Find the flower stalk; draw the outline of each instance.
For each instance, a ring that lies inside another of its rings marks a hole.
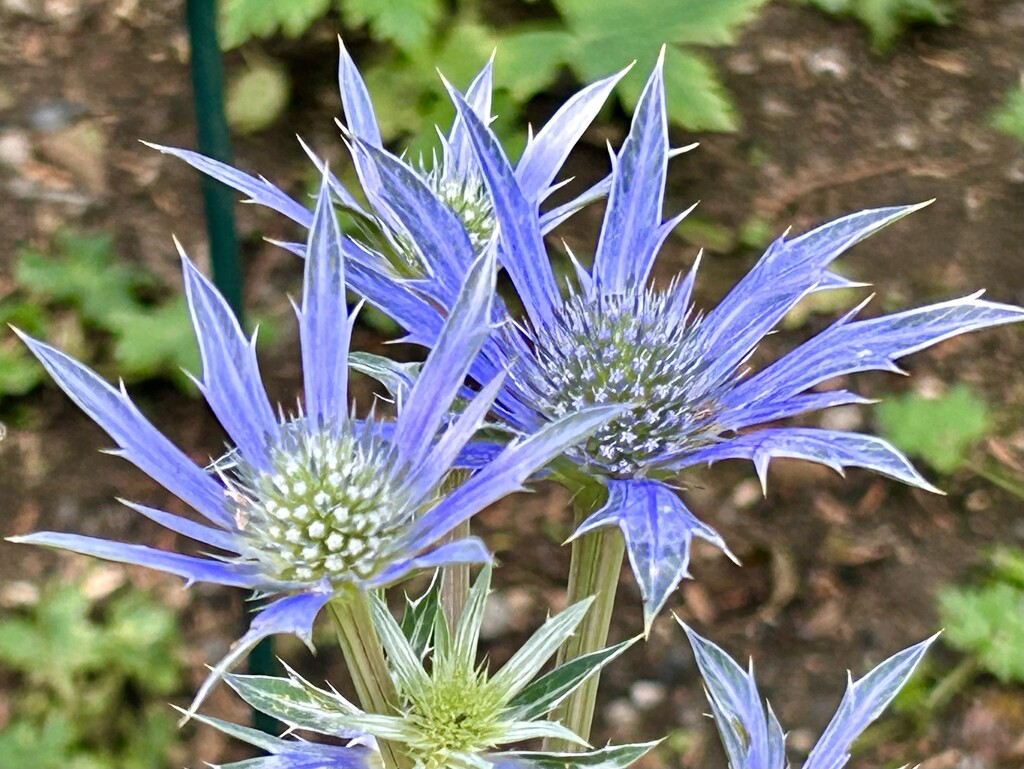
[[[560,649],[557,661],[558,665],[606,647],[618,583],[625,550],[622,534],[616,529],[604,527],[573,540],[566,601],[571,605],[593,595],[594,601],[576,632]],[[595,673],[589,678],[553,713],[552,718],[585,740],[589,740],[601,674]],[[600,494],[590,486],[578,494],[573,504],[576,527],[601,505]],[[560,752],[578,751],[582,747],[563,740],[550,740],[545,743],[545,750]]]
[[[368,712],[391,716],[394,712],[398,697],[373,620],[367,595],[357,590],[348,590],[332,600],[329,605],[330,613],[335,625],[337,637],[361,705]],[[377,740],[385,769],[410,769],[414,765],[395,745],[383,740]]]
[[[470,591],[470,564],[449,564],[444,570],[440,590],[440,602],[443,613],[449,627],[456,627],[465,607]],[[448,537],[453,541],[469,537],[471,533],[471,522],[467,520],[458,525]]]

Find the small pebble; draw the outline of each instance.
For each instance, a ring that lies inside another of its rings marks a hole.
[[[804,58],[804,62],[809,72],[817,76],[828,76],[840,81],[844,81],[849,77],[850,63],[847,54],[840,48],[833,46],[829,46],[808,53]]]
[[[646,680],[635,681],[630,690],[630,699],[637,709],[644,711],[654,709],[665,701],[667,694],[665,685],[659,682]]]

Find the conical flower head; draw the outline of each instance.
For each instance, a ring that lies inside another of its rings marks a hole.
[[[589,410],[514,442],[462,484],[445,484],[450,469],[491,408],[501,380],[469,400],[456,418],[449,413],[474,357],[488,335],[495,270],[493,251],[479,256],[467,274],[465,283],[417,380],[401,398],[395,422],[351,417],[347,391],[349,347],[354,316],[348,314],[342,239],[325,180],[310,231],[301,303],[297,306],[304,379],[303,407],[294,415],[275,414],[261,380],[253,340],[246,338],[226,301],[182,252],[187,298],[200,351],[204,377],[195,382],[235,446],[208,472],[195,464],[147,421],[122,389],[115,389],[81,364],[42,342],[22,337],[60,385],[117,443],[119,453],[191,506],[207,523],[129,502],[129,506],[171,530],[221,552],[209,559],[67,533],[43,532],[11,539],[159,569],[188,579],[249,588],[275,600],[254,617],[251,627],[197,693],[195,708],[218,677],[262,638],[273,633],[296,633],[308,641],[316,614],[339,589],[365,591],[395,583],[415,570],[455,562],[487,562],[491,556],[476,537],[438,544],[451,530],[490,503],[519,488],[532,473],[616,414],[616,409]]]

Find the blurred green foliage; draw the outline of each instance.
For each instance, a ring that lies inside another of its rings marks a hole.
[[[165,376],[191,392],[192,386],[181,369],[198,370],[198,353],[182,296],[167,297],[158,281],[145,270],[117,259],[110,236],[63,230],[56,233],[50,250],[43,252],[24,247],[15,256],[13,270],[13,290],[0,298],[0,322],[11,324],[103,369],[107,364],[116,363],[116,374],[129,381]],[[46,379],[43,370],[18,340],[10,335],[0,342],[0,397],[22,395]]]
[[[1001,105],[990,115],[989,122],[993,128],[1024,142],[1024,85],[1019,85],[1009,91]]]
[[[168,767],[167,751],[176,738],[175,718],[165,700],[180,690],[184,681],[178,655],[180,640],[174,613],[140,591],[121,589],[101,600],[90,599],[79,584],[59,584],[54,580],[45,585],[37,603],[7,612],[0,622],[0,669],[5,677],[15,677],[19,683],[9,701],[10,719],[0,732],[0,769],[102,769],[120,767]]]
[[[969,388],[960,384],[938,398],[926,398],[916,392],[909,392],[897,397],[884,400],[875,409],[881,433],[904,452],[924,460],[937,471],[946,474],[956,471],[967,461],[969,450],[990,431],[990,420],[985,402]]]
[[[972,656],[983,669],[1004,683],[1024,683],[1024,552],[1017,548],[999,547],[991,556],[989,573],[986,580],[978,586],[946,588],[939,596],[939,613],[946,630],[944,637],[946,644],[959,651]]]
[[[880,54],[888,52],[908,26],[915,24],[927,24],[946,25],[951,22],[956,3],[952,0],[805,0],[808,4],[832,15],[853,17],[866,26],[869,33],[873,50]]]
[[[245,69],[229,83],[225,98],[226,117],[232,129],[241,133],[254,133],[269,127],[286,108],[290,95],[290,80],[285,69],[272,60],[262,57],[246,65]]]
[[[439,69],[453,82],[464,87],[495,51],[497,129],[514,153],[522,145],[521,112],[528,100],[552,86],[567,69],[582,83],[608,75],[636,60],[637,66],[621,83],[617,94],[627,109],[633,109],[662,42],[667,44],[665,76],[670,119],[690,130],[731,131],[739,125],[737,114],[714,67],[700,49],[734,43],[741,26],[752,19],[766,0],[647,0],[642,3],[624,3],[619,0],[553,0],[512,5],[491,0],[301,0],[279,3],[262,0],[221,0],[221,40],[228,49],[252,39],[279,34],[299,36],[319,17],[336,11],[343,35],[365,30],[377,44],[368,48],[358,62],[373,96],[385,139],[404,141],[413,152],[427,152],[434,144],[431,125],[448,125],[452,111],[435,70]]]

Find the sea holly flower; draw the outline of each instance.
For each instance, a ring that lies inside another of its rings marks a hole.
[[[304,382],[304,404],[295,415],[274,412],[262,383],[252,340],[246,337],[223,297],[182,252],[186,294],[204,371],[198,387],[235,446],[207,471],[193,463],[145,418],[122,388],[113,387],[79,362],[41,341],[21,336],[66,393],[116,441],[116,454],[128,459],[205,518],[205,523],[133,503],[125,504],[171,530],[221,552],[213,557],[197,557],[69,533],[44,532],[11,539],[163,570],[186,579],[247,588],[272,601],[256,614],[249,629],[200,689],[193,707],[199,704],[218,677],[264,636],[291,632],[309,641],[314,617],[341,590],[367,591],[395,583],[416,570],[448,563],[488,561],[489,555],[481,540],[472,537],[438,544],[458,525],[495,500],[519,488],[532,473],[614,415],[608,408],[587,411],[511,443],[500,455],[456,488],[444,483],[454,459],[481,424],[500,386],[500,378],[468,402],[456,419],[448,411],[483,340],[488,335],[495,268],[493,251],[486,252],[470,266],[464,285],[435,345],[391,424],[371,416],[363,422],[350,416],[347,388],[349,344],[355,314],[348,314],[342,240],[326,180],[320,192],[309,235],[302,299],[297,309]]]
[[[868,401],[846,390],[814,391],[814,386],[838,376],[869,370],[900,371],[895,360],[961,333],[1024,319],[1022,308],[983,300],[978,294],[876,318],[856,320],[860,305],[815,337],[753,374],[746,367],[759,343],[801,299],[814,292],[854,285],[827,269],[848,248],[922,206],[905,206],[868,210],[838,219],[797,237],[781,236],[718,306],[703,315],[690,301],[697,268],[659,289],[648,281],[659,246],[687,212],[661,220],[668,162],[675,152],[669,147],[662,63],[660,59],[638,102],[628,137],[615,156],[607,206],[591,269],[576,264],[576,279],[562,295],[546,252],[541,220],[516,183],[515,172],[493,134],[458,91],[450,89],[493,201],[499,234],[499,257],[521,299],[526,318],[500,324],[469,371],[481,385],[509,369],[494,407],[503,424],[527,432],[576,410],[599,404],[619,404],[625,410],[566,455],[607,490],[607,502],[579,526],[574,537],[604,526],[619,526],[642,594],[647,628],[688,570],[691,539],[701,537],[728,552],[721,536],[689,510],[673,487],[684,469],[725,459],[751,459],[763,484],[772,457],[801,458],[835,468],[862,467],[921,488],[935,490],[897,449],[875,436],[824,429],[764,425],[813,410]],[[405,324],[400,306],[392,314]]]
[[[592,599],[572,605],[549,620],[493,675],[478,660],[478,642],[492,572],[486,566],[474,585],[456,627],[449,628],[438,604],[438,578],[423,597],[407,604],[406,614],[399,623],[380,599],[373,600],[373,620],[386,652],[398,695],[393,714],[366,714],[334,690],[322,690],[289,669],[289,678],[229,675],[227,681],[246,702],[285,724],[289,730],[311,731],[340,739],[361,741],[350,748],[354,760],[363,760],[368,736],[395,744],[417,769],[473,769],[499,767],[503,769],[601,767],[613,769],[630,765],[653,747],[654,743],[614,746],[568,754],[501,749],[506,745],[544,737],[555,737],[585,745],[584,741],[558,723],[544,718],[568,695],[637,640],[631,639],[538,674],[563,642],[577,629]],[[314,764],[324,745],[294,739],[273,750],[278,756],[287,752],[295,758],[273,765],[286,769]],[[199,714],[196,718],[249,741],[260,738]]]
[[[705,686],[705,690],[731,769],[787,769],[789,764],[785,754],[785,735],[770,705],[762,700],[756,686],[752,659],[746,672],[719,647],[680,622],[690,641]],[[875,721],[896,696],[936,638],[938,634],[893,655],[855,682],[849,672],[847,689],[834,716],[802,765],[807,769],[841,769],[849,762],[851,745],[871,723]]]
[[[447,135],[439,133],[442,152],[430,166],[393,155],[385,150],[368,89],[343,44],[339,64],[339,85],[345,117],[342,127],[369,210],[365,209],[334,175],[328,175],[335,203],[353,216],[363,231],[342,243],[350,266],[350,286],[373,304],[394,313],[399,306],[412,343],[431,344],[439,329],[430,299],[449,305],[456,296],[469,265],[493,237],[496,223],[493,205],[477,166],[464,121],[458,117]],[[537,214],[544,231],[549,231],[583,206],[607,194],[609,179],[603,180],[578,197],[541,215],[538,209],[561,184],[554,181],[571,150],[604,103],[624,71],[586,87],[568,101],[536,135],[531,132],[515,172],[516,186]],[[249,201],[273,208],[306,228],[312,220],[311,210],[262,177],[255,177],[192,151],[152,145],[160,151],[179,157],[201,171],[244,193]],[[492,62],[488,62],[470,85],[466,97],[478,120],[491,122]],[[321,172],[325,164],[305,143],[301,145]],[[282,243],[299,254],[301,247]]]

